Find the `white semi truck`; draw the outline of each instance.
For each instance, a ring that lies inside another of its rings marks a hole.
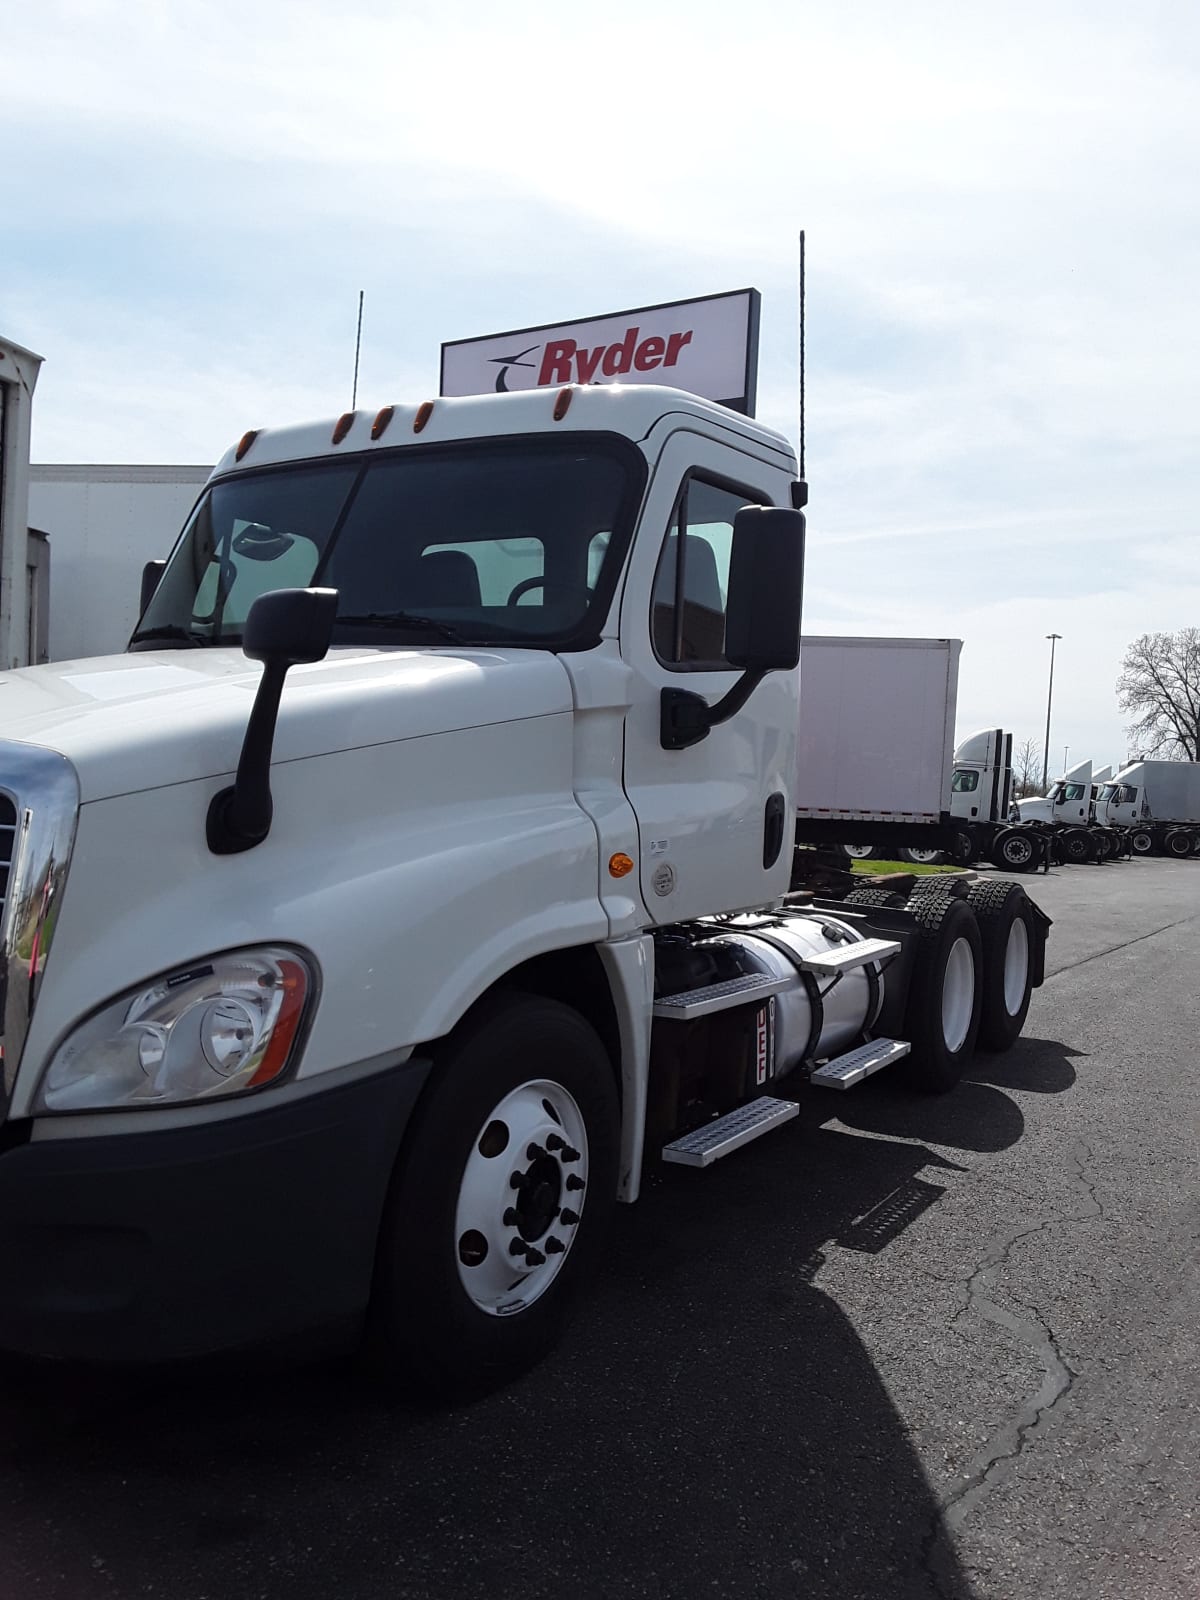
[[[1127,829],[1132,851],[1140,856],[1159,852],[1180,860],[1200,853],[1200,762],[1145,760],[1127,764],[1102,788],[1096,803],[1097,819],[1105,826]]]
[[[1090,759],[1074,766],[1055,782],[1046,796],[1024,798],[1015,803],[1020,822],[1051,825],[1056,835],[1056,848],[1063,860],[1074,863],[1120,859],[1131,853],[1126,829],[1105,824],[1097,815],[1097,799],[1101,786]],[[1111,779],[1111,766],[1102,769],[1104,781]]]
[[[670,388],[567,388],[410,404],[246,435],[219,463],[142,615],[127,654],[10,672],[0,678],[0,840],[7,855],[0,1214],[0,1348],[66,1358],[143,1360],[289,1338],[310,1325],[364,1327],[388,1371],[439,1389],[485,1388],[528,1366],[556,1340],[573,1295],[593,1272],[610,1208],[637,1198],[647,1162],[703,1167],[796,1116],[801,1089],[843,1091],[885,1066],[919,1090],[949,1090],[980,1046],[1011,1046],[1042,974],[1048,921],[1016,883],[976,885],[969,896],[827,900],[791,885],[805,497],[788,442],[752,419]]]

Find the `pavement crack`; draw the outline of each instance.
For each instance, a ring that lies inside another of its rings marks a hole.
[[[1044,981],[1049,983],[1062,974],[1073,971],[1084,965],[1130,948],[1136,945],[1197,920],[1195,915],[1190,915],[1146,933],[1081,958],[1077,961],[1057,968],[1052,972],[1046,974]]]
[[[1007,1464],[1017,1459],[1044,1428],[1052,1412],[1071,1391],[1079,1375],[1062,1352],[1053,1329],[1037,1309],[1017,1304],[1015,1311],[990,1298],[994,1280],[1008,1263],[1016,1245],[1051,1229],[1105,1216],[1088,1169],[1093,1158],[1089,1145],[1079,1137],[1067,1157],[1075,1169],[1070,1178],[1080,1192],[1081,1208],[1071,1213],[1057,1213],[993,1238],[976,1268],[965,1281],[963,1303],[952,1319],[952,1326],[971,1313],[1019,1338],[1041,1362],[1043,1374],[1039,1387],[968,1463],[954,1486],[944,1495],[922,1542],[922,1567],[940,1597],[948,1596],[939,1572],[938,1551],[944,1540],[948,1540],[992,1490]]]

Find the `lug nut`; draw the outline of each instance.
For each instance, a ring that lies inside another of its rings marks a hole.
[[[525,1240],[521,1238],[517,1238],[510,1243],[509,1250],[511,1256],[525,1255],[529,1248]]]
[[[529,1248],[526,1254],[526,1265],[530,1267],[536,1267],[545,1263],[546,1257],[539,1251],[533,1248]]]
[[[526,1174],[519,1171],[514,1171],[510,1178],[510,1187],[515,1190],[519,1190],[525,1187],[528,1180]]]
[[[546,1156],[546,1151],[536,1143],[531,1143],[528,1147],[526,1153],[527,1158],[531,1163]]]
[[[569,1208],[565,1208],[561,1211],[559,1219],[564,1225],[571,1226],[577,1225],[580,1219],[578,1214]]]
[[[560,1254],[565,1252],[565,1245],[556,1238],[551,1236],[546,1239],[545,1244],[545,1249],[547,1254]]]
[[[514,1227],[519,1225],[520,1219],[519,1213],[512,1207],[507,1207],[503,1214],[502,1221],[505,1226]]]
[[[568,1191],[579,1191],[585,1188],[585,1181],[576,1174],[571,1174],[566,1177],[565,1186]]]
[[[546,1140],[546,1146],[547,1150],[553,1152],[560,1149],[565,1148],[565,1142],[557,1133],[551,1133]]]
[[[564,1163],[572,1163],[580,1159],[580,1152],[572,1147],[565,1146],[561,1154],[560,1160]]]

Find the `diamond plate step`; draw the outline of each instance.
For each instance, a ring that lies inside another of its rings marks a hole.
[[[756,974],[752,974],[659,998],[653,1005],[653,1015],[662,1018],[686,1021],[780,993],[791,985],[794,980],[786,976],[777,978]]]
[[[852,1087],[889,1064],[909,1054],[911,1047],[908,1042],[881,1038],[864,1044],[832,1060],[811,1074],[809,1081],[812,1085],[844,1090]]]
[[[797,1116],[800,1108],[795,1102],[764,1096],[729,1113],[703,1127],[674,1141],[663,1148],[662,1157],[664,1161],[696,1167],[706,1167],[744,1145]]]
[[[901,948],[900,942],[883,939],[874,938],[837,946],[826,951],[806,957],[798,963],[801,969],[815,974],[831,976],[861,967],[871,962],[888,958],[898,953]]]

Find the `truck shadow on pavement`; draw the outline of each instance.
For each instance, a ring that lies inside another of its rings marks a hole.
[[[814,1280],[830,1247],[858,1252],[862,1269],[945,1192],[937,1177],[957,1167],[945,1149],[997,1151],[1021,1136],[1021,1116],[989,1062],[990,1082],[972,1081],[948,1099],[916,1100],[892,1090],[807,1100],[802,1117],[749,1152],[704,1172],[658,1168],[637,1207],[618,1210],[604,1272],[558,1356],[500,1394],[442,1414],[381,1399],[346,1362],[285,1369],[262,1359],[219,1373],[197,1367],[119,1376],[0,1366],[0,1594],[84,1600],[155,1591],[179,1600],[250,1595],[305,1600],[586,1597],[803,1596],[807,1600],[973,1600],[974,1592],[940,1529],[936,1496],[860,1331]],[[1033,1041],[1003,1067],[1013,1087],[1067,1087],[1068,1051]],[[921,1340],[933,1339],[923,1282],[897,1297],[893,1279],[872,1320]]]

